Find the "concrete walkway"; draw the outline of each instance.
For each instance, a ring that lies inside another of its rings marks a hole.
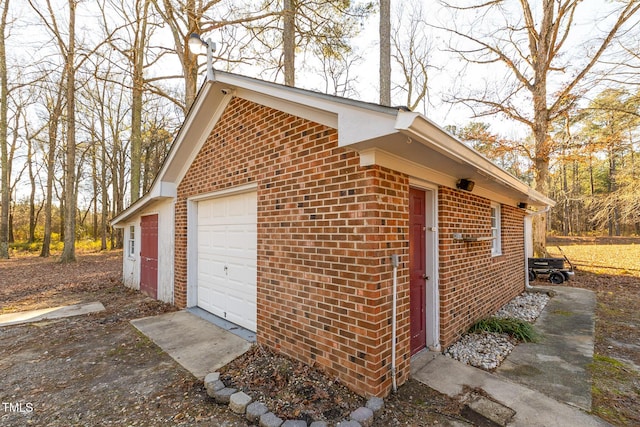
[[[535,324],[537,330],[543,334],[541,342],[533,344],[519,344],[494,374],[461,363],[439,353],[424,352],[415,356],[411,363],[412,376],[435,390],[453,397],[460,397],[467,388],[480,388],[494,400],[516,412],[508,426],[607,426],[607,422],[583,412],[591,408],[591,381],[586,365],[592,362],[593,349],[595,296],[592,291],[566,287],[548,287],[558,294],[549,302]]]
[[[105,308],[101,302],[90,302],[92,303],[77,304],[64,306],[60,306],[34,310],[6,314],[0,315],[0,327],[36,322],[46,320],[50,320],[63,318],[88,314],[105,310]]]
[[[594,345],[593,340],[595,329],[594,313],[596,304],[595,294],[591,291],[583,289],[557,286],[542,289],[552,289],[557,295],[551,299],[535,323],[536,330],[542,334],[541,342],[519,344],[496,371],[498,375],[543,393],[557,400],[587,411],[591,411],[591,377],[586,365],[593,362]]]
[[[216,371],[248,350],[251,346],[250,342],[207,321],[188,311],[179,311],[161,315],[132,320],[132,325],[149,338],[181,365],[199,379],[203,379],[208,373]]]

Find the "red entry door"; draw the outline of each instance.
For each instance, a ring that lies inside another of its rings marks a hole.
[[[410,324],[411,338],[410,343],[412,355],[425,348],[426,344],[426,240],[425,236],[426,226],[425,204],[426,195],[424,190],[410,188],[409,209],[410,226],[409,245],[410,294]]]
[[[140,256],[141,260],[140,283],[140,290],[144,293],[156,299],[157,299],[158,265],[158,215],[141,216],[141,249]]]

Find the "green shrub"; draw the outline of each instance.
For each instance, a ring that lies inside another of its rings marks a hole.
[[[480,320],[470,327],[470,332],[486,332],[505,333],[522,342],[535,342],[539,340],[539,336],[530,323],[516,318],[507,318],[489,317]]]

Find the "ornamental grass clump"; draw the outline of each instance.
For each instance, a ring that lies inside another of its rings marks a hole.
[[[480,320],[470,327],[469,332],[473,333],[480,332],[490,332],[507,334],[521,342],[535,342],[539,340],[539,336],[530,323],[516,318],[507,318],[489,317]]]

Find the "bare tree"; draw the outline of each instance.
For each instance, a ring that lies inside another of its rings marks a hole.
[[[130,77],[131,103],[131,164],[130,195],[131,203],[135,202],[140,196],[141,167],[142,125],[143,98],[145,91],[151,90],[148,85],[152,79],[145,79],[144,74],[145,70],[156,62],[152,61],[145,61],[151,50],[149,43],[152,32],[151,27],[155,27],[155,22],[150,22],[150,16],[151,0],[136,0],[132,2],[123,0],[111,0],[110,9],[102,8],[103,25],[106,37],[113,33],[117,35],[111,38],[110,47],[118,51],[120,55],[116,60],[108,51],[104,56],[112,61],[120,60],[123,56],[128,63],[129,67],[123,67],[123,72]],[[118,20],[113,29],[108,21],[109,14],[117,14]],[[177,76],[162,76],[158,79],[171,79]],[[156,61],[164,55],[160,54],[156,57]]]
[[[550,134],[550,125],[577,101],[581,92],[585,90],[595,66],[620,33],[636,24],[640,1],[635,0],[616,3],[616,9],[603,11],[602,27],[609,25],[602,34],[590,34],[593,38],[585,43],[586,51],[581,58],[576,56],[576,45],[568,42],[576,27],[574,18],[580,5],[589,6],[578,0],[545,0],[536,3],[526,0],[516,2],[488,1],[465,3],[463,7],[450,3],[444,3],[457,13],[471,12],[475,19],[463,28],[455,25],[460,20],[452,19],[445,29],[463,42],[464,46],[452,47],[467,63],[487,67],[496,64],[501,64],[507,75],[496,74],[506,79],[478,90],[455,96],[455,100],[473,107],[476,116],[501,114],[530,128],[535,140],[533,164],[536,190],[548,195],[549,163],[556,144]],[[544,253],[545,227],[542,216],[538,216],[540,221],[534,224],[535,253]]]
[[[433,54],[432,44],[427,35],[427,27],[422,2],[409,1],[401,3],[396,11],[396,24],[391,34],[391,42],[393,49],[392,57],[400,69],[402,80],[394,87],[395,91],[404,95],[404,105],[411,110],[417,109],[422,102],[425,106],[428,99],[428,69],[432,67],[431,62]]]
[[[358,93],[356,89],[357,74],[351,73],[355,66],[361,62],[363,58],[356,50],[349,48],[342,51],[329,51],[323,46],[317,46],[313,51],[313,55],[321,60],[320,68],[313,72],[318,74],[323,78],[324,82],[323,92],[337,96],[358,98]]]
[[[253,46],[257,60],[267,72],[274,71],[274,79],[277,79],[279,74],[283,74],[285,84],[292,86],[295,82],[296,63],[295,59],[298,54],[310,52],[322,55],[321,61],[327,56],[336,57],[343,56],[350,51],[350,39],[360,31],[359,23],[372,12],[372,4],[340,0],[321,0],[310,2],[295,0],[286,0],[281,10],[273,10],[269,20],[253,21],[243,24],[251,36],[249,43]],[[268,15],[268,8],[263,14]]]
[[[197,88],[198,67],[197,56],[189,51],[187,43],[191,33],[204,34],[228,26],[233,26],[257,21],[280,14],[282,11],[250,11],[233,5],[229,8],[227,3],[220,0],[213,0],[204,2],[199,0],[152,0],[156,10],[162,17],[164,21],[170,28],[174,43],[173,51],[177,54],[182,66],[185,92],[184,102],[178,104],[186,113],[195,99]]]
[[[46,179],[45,194],[45,221],[44,228],[43,243],[40,255],[42,257],[50,257],[50,250],[52,227],[52,207],[54,187],[55,164],[59,126],[61,119],[63,108],[63,93],[64,75],[60,75],[57,84],[52,83],[43,85],[46,88],[43,90],[44,96],[44,103],[49,116],[46,121],[47,125]]]

